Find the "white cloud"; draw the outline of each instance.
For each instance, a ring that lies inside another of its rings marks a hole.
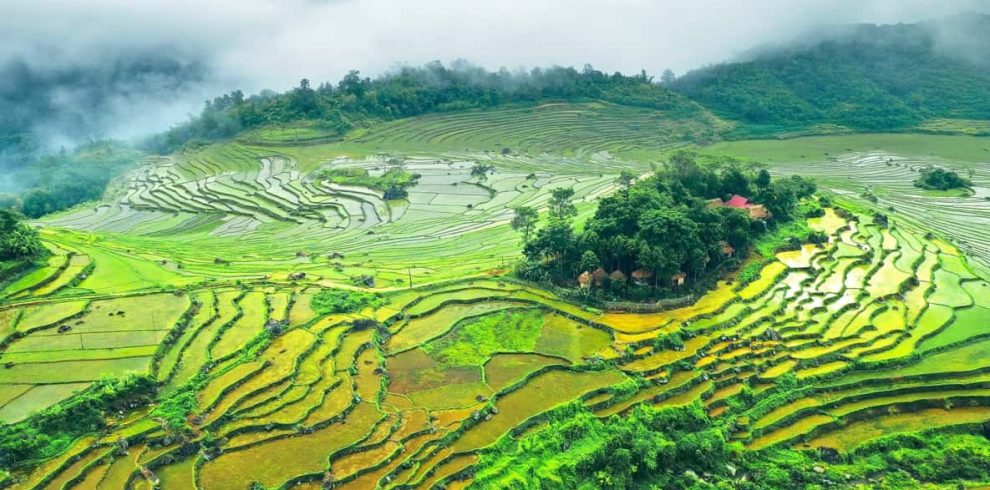
[[[990,12],[990,0],[931,1],[927,0],[505,0],[184,0],[136,1],[130,0],[6,0],[0,20],[0,61],[19,56],[38,68],[105,63],[121,53],[164,48],[177,57],[205,62],[210,69],[210,82],[190,90],[188,98],[165,107],[142,107],[142,111],[161,113],[153,122],[160,125],[197,105],[205,95],[240,87],[249,93],[265,88],[284,90],[305,76],[316,82],[339,79],[349,68],[373,75],[399,63],[419,64],[434,60],[466,59],[489,68],[592,64],[600,70],[634,72],[644,69],[656,75],[667,67],[679,72],[732,57],[757,44],[783,41],[821,25],[860,22],[890,23],[909,22],[967,11]]]

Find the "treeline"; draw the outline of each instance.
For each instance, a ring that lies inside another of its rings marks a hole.
[[[11,171],[8,175],[19,183],[20,193],[0,194],[0,209],[15,209],[32,219],[71,207],[79,203],[100,198],[112,178],[136,164],[144,153],[117,142],[111,141],[99,141],[86,144],[71,153],[65,151],[35,159]]]
[[[799,129],[822,124],[840,125],[855,131],[888,131],[908,128],[927,118],[990,119],[990,67],[981,54],[990,39],[990,16],[968,14],[937,22],[880,26],[860,25],[841,29],[813,43],[804,43],[763,53],[748,61],[722,64],[693,71],[671,83],[669,87],[681,92],[722,116],[742,122],[739,136]],[[953,32],[950,40],[938,33]],[[952,44],[951,39],[966,41]]]
[[[964,482],[984,482],[990,479],[990,442],[982,435],[951,433],[927,435],[908,434],[885,436],[862,445],[844,456],[832,451],[799,451],[787,448],[776,448],[755,452],[746,451],[741,444],[728,442],[725,429],[708,416],[700,403],[659,408],[646,404],[637,405],[628,416],[596,417],[579,403],[557,411],[543,430],[522,439],[507,438],[483,453],[475,471],[473,488],[548,490],[579,488],[585,490],[632,489],[717,489],[766,490],[788,488],[881,488],[893,489],[927,488],[927,484],[954,484],[961,489]]]
[[[60,454],[82,435],[97,432],[108,427],[108,419],[123,410],[131,410],[134,406],[148,404],[155,394],[156,386],[154,378],[144,375],[133,375],[118,379],[106,379],[98,381],[84,391],[21,422],[13,424],[0,424],[0,469],[11,469],[19,465],[33,462]]]
[[[505,69],[493,72],[464,62],[456,62],[449,67],[436,61],[421,67],[404,67],[373,79],[352,70],[337,83],[322,83],[315,87],[306,78],[295,88],[284,93],[268,91],[248,97],[237,90],[207,102],[200,116],[154,138],[148,145],[160,152],[170,152],[191,141],[210,141],[232,137],[243,130],[266,125],[306,120],[320,121],[324,128],[342,134],[349,130],[379,122],[437,112],[493,107],[501,104],[534,102],[550,99],[598,99],[626,105],[645,107],[666,111],[673,117],[690,117],[705,111],[682,96],[655,83],[645,72],[637,75],[607,74],[587,66],[580,71],[570,67],[537,68],[530,71],[511,72]]]
[[[774,181],[766,170],[758,170],[730,161],[699,165],[694,154],[683,151],[674,154],[665,166],[639,180],[629,173],[620,176],[622,190],[599,200],[595,214],[585,223],[583,232],[575,232],[572,221],[577,209],[570,201],[574,190],[563,188],[553,190],[547,222],[535,232],[537,216],[533,209],[517,209],[513,226],[523,233],[525,260],[518,272],[527,279],[581,287],[599,295],[639,298],[652,297],[676,290],[682,294],[693,289],[705,290],[728,262],[732,267],[745,257],[753,241],[768,230],[788,221],[795,215],[799,200],[815,193],[815,184],[798,176]]]

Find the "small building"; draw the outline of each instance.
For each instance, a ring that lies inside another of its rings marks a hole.
[[[653,278],[655,274],[650,270],[645,268],[641,268],[632,272],[631,275],[634,283],[638,285],[648,285]]]
[[[731,257],[735,254],[735,249],[728,242],[724,241],[720,241],[719,244],[721,253],[725,257]]]
[[[749,214],[750,218],[760,220],[766,220],[772,218],[772,213],[763,205],[751,205],[746,208]]]
[[[731,196],[729,200],[723,202],[720,198],[712,199],[708,201],[708,207],[728,207],[741,210],[746,211],[751,219],[762,220],[767,220],[772,218],[772,214],[764,205],[752,203],[745,197],[736,194]]]
[[[671,283],[672,287],[678,287],[683,285],[687,277],[686,273],[682,272],[678,272],[671,277]]]
[[[608,278],[608,274],[603,268],[599,267],[600,268],[595,269],[591,274],[594,285],[599,287],[603,285],[605,280]]]
[[[593,280],[592,275],[586,271],[578,276],[577,281],[580,288],[589,288]]]
[[[614,283],[625,283],[627,279],[626,275],[622,271],[617,269],[617,270],[613,271],[609,276],[610,281]]]
[[[742,196],[736,194],[731,196],[729,200],[724,202],[724,206],[734,208],[740,209],[744,209],[751,206],[748,199]]]

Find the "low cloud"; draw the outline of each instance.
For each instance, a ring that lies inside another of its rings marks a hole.
[[[939,2],[924,0],[822,0],[817,2],[708,0],[620,0],[612,2],[581,0],[504,0],[497,2],[466,0],[271,0],[165,1],[95,0],[83,3],[72,0],[36,0],[5,5],[0,21],[0,104],[11,91],[10,69],[28,73],[50,105],[49,114],[35,114],[31,127],[51,144],[102,136],[131,137],[158,131],[198,110],[205,98],[236,88],[253,93],[265,88],[284,90],[304,77],[316,81],[336,80],[352,68],[372,76],[397,65],[463,58],[488,68],[591,64],[605,71],[637,72],[642,68],[655,75],[668,68],[678,72],[737,56],[753,45],[780,43],[825,25],[866,22],[875,23],[912,22],[970,11],[990,12],[990,0]],[[107,90],[94,90],[84,84],[88,81]],[[17,99],[6,102],[10,111]]]

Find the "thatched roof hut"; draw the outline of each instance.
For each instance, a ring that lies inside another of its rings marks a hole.
[[[627,279],[626,275],[622,271],[617,269],[617,270],[613,271],[609,276],[610,281],[618,283],[624,283]]]
[[[592,278],[595,286],[601,286],[607,277],[608,279],[608,274],[603,268],[599,267],[592,272]]]
[[[638,284],[645,284],[652,280],[654,276],[653,271],[645,268],[641,268],[632,272],[631,276],[634,282]]]
[[[587,288],[590,286],[593,279],[592,276],[589,272],[586,271],[579,275],[577,279],[578,283],[581,288]]]

